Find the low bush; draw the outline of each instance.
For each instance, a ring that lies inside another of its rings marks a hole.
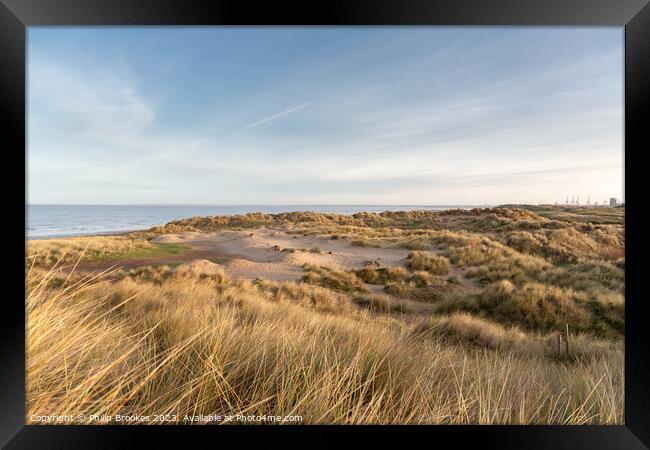
[[[409,269],[413,271],[426,271],[435,275],[444,275],[448,273],[449,269],[449,263],[446,257],[432,255],[428,253],[415,251],[410,253],[407,257],[406,266]]]

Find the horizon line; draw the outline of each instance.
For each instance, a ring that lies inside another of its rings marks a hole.
[[[387,206],[391,207],[402,206],[406,207],[457,206],[488,206],[511,205],[530,205],[539,206],[543,205],[558,206],[596,206],[593,204],[587,205],[586,203],[576,204],[555,203],[545,202],[538,203],[520,202],[504,202],[491,203],[486,202],[482,203],[440,203],[436,204],[404,203],[370,203],[366,204],[362,203],[93,203],[25,203],[25,206],[209,206],[295,206],[363,206],[374,207]],[[619,204],[625,203],[622,199]]]

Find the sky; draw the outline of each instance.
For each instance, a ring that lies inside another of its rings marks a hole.
[[[623,198],[623,70],[623,28],[489,27],[32,27],[28,29],[28,97],[27,195],[29,204],[352,204],[407,205],[537,203],[564,203],[568,195],[601,202],[612,197]]]

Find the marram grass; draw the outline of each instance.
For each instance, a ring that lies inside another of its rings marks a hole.
[[[187,415],[254,415],[300,416],[306,424],[618,424],[623,423],[623,352],[616,345],[579,335],[573,341],[575,357],[558,358],[543,337],[460,313],[407,322],[358,308],[347,295],[316,286],[289,286],[276,283],[229,280],[224,276],[200,277],[190,273],[177,273],[155,280],[117,272],[61,275],[56,266],[49,271],[31,267],[26,278],[27,362],[27,419],[54,414],[85,418],[81,423],[93,423],[91,416],[123,414],[175,417],[178,424]]]

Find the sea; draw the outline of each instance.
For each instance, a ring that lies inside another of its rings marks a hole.
[[[455,208],[470,209],[478,206],[483,207],[488,205],[44,205],[35,204],[26,206],[26,239],[37,239],[118,233],[145,229],[179,219],[197,216],[232,215],[258,212],[275,214],[284,212],[305,211],[326,213],[353,214],[363,211],[370,212],[426,210],[436,211]]]

